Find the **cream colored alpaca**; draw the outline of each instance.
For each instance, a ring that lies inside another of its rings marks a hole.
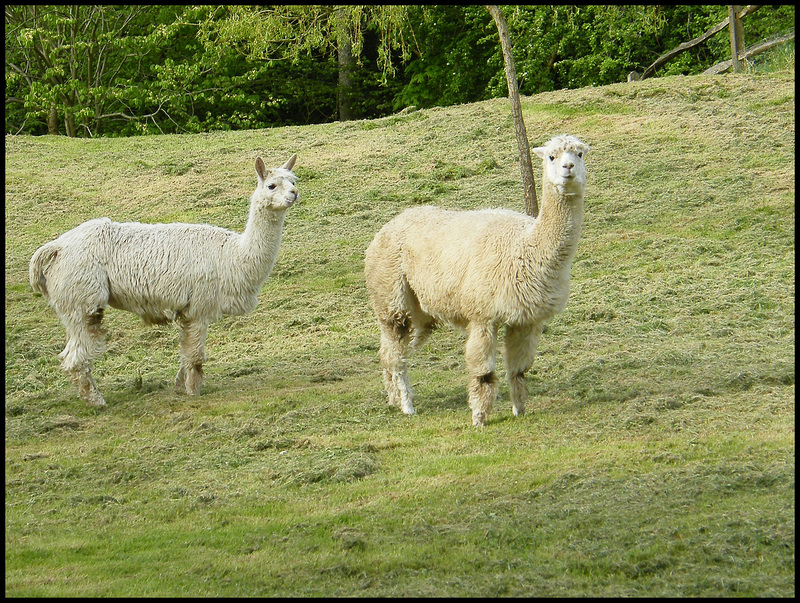
[[[391,220],[377,234],[365,253],[365,279],[381,333],[380,355],[384,384],[391,404],[399,406],[405,414],[414,414],[411,386],[407,374],[407,355],[422,344],[438,321],[450,322],[464,328],[468,336],[465,353],[469,375],[468,396],[474,425],[482,427],[497,396],[498,388],[495,373],[495,356],[499,327],[505,324],[505,360],[514,415],[523,415],[527,398],[524,374],[531,366],[544,323],[565,308],[569,291],[570,269],[581,232],[586,179],[585,160],[589,147],[573,136],[558,136],[533,151],[543,160],[543,188],[540,215],[536,218],[505,209],[450,211],[433,207],[410,208]]]
[[[77,388],[80,396],[90,405],[103,406],[105,402],[91,375],[92,359],[105,349],[105,333],[100,326],[106,306],[137,313],[147,324],[159,324],[174,320],[182,327],[180,368],[176,381],[176,391],[198,395],[201,386],[206,335],[209,324],[226,315],[242,315],[256,308],[258,294],[273,268],[278,254],[286,212],[297,200],[296,177],[291,171],[297,157],[296,153],[278,169],[267,169],[260,156],[255,163],[258,184],[251,198],[248,222],[242,234],[209,225],[173,223],[168,224],[117,223],[104,218],[87,221],[39,248],[31,259],[29,273],[31,286],[48,300],[66,329],[68,341],[60,355],[62,368]]]

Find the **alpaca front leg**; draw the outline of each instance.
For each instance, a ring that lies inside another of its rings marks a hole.
[[[198,395],[202,384],[203,374],[203,364],[205,360],[204,350],[207,331],[207,325],[191,322],[187,322],[182,325],[180,368],[176,378],[175,388],[177,393],[185,393],[191,395]]]
[[[389,397],[389,404],[400,408],[404,414],[411,415],[415,414],[415,410],[413,406],[413,391],[406,371],[404,367],[403,369],[392,371],[384,369],[383,374],[383,381]]]
[[[505,349],[506,366],[513,412],[516,417],[524,414],[528,395],[525,378],[525,373],[530,367],[534,359],[542,327],[538,325],[533,326],[528,325],[524,326],[509,326],[506,331],[505,342]]]
[[[467,366],[470,377],[468,389],[469,406],[472,410],[473,425],[479,427],[483,426],[490,412],[497,397],[498,390],[497,379],[495,373],[495,354],[497,339],[497,326],[472,323],[469,327],[469,332],[465,353]]]

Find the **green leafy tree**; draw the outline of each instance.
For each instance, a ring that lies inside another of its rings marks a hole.
[[[698,35],[723,18],[727,9],[723,6],[665,6],[600,5],[590,6],[561,7],[562,12],[554,17],[563,23],[562,32],[549,72],[554,88],[574,88],[591,85],[601,85],[626,81],[627,73],[633,70],[641,70],[661,54],[686,40]],[[706,65],[713,62],[713,49],[705,47],[686,57],[687,61],[682,64],[672,64],[664,74],[698,72]],[[525,16],[520,12],[521,24],[526,22]],[[527,36],[529,31],[521,26]]]
[[[221,48],[212,52],[198,41],[199,24],[215,7],[150,6],[146,7],[90,6],[6,6],[6,132],[61,133],[71,136],[124,135],[264,127],[278,123],[295,123],[300,104],[311,121],[324,121],[330,108],[315,112],[312,99],[321,95],[307,84],[309,71],[322,72],[317,65],[301,66],[299,72],[279,63],[249,62],[233,49]],[[286,100],[283,94],[291,90],[294,100]]]
[[[110,136],[252,128],[376,117],[413,105],[426,107],[478,101],[507,94],[503,57],[491,16],[482,5],[331,5],[264,6],[84,5],[6,5],[6,133],[61,134],[72,136]],[[727,15],[722,5],[534,5],[503,7],[511,37],[520,93],[528,95],[548,90],[623,82],[630,70],[641,71],[663,53],[703,33]],[[655,75],[695,74],[730,56],[727,32],[723,32],[663,65]],[[745,18],[745,40],[748,45],[794,27],[794,6],[763,6]]]
[[[395,110],[412,105],[425,108],[429,107],[478,101],[487,98],[486,86],[494,74],[504,74],[502,55],[497,37],[497,29],[484,6],[437,5],[428,7],[410,7],[409,22],[415,33],[415,51],[404,65],[403,73],[404,85],[395,98]]]
[[[142,78],[141,65],[159,36],[158,20],[153,18],[158,7],[77,5],[61,6],[15,5],[5,7],[6,21],[6,87],[15,93],[5,101],[17,110],[17,116],[32,126],[46,123],[48,133],[55,134],[62,130],[69,136],[101,134],[105,121],[116,118],[130,118],[118,99],[135,91],[120,91],[119,81],[137,84]],[[143,31],[143,35],[132,35],[135,29]],[[10,113],[7,107],[7,130]]]
[[[222,7],[207,16],[200,29],[200,38],[208,48],[226,46],[237,48],[248,60],[287,61],[297,66],[302,59],[311,57],[334,58],[337,68],[337,106],[339,119],[353,119],[356,99],[361,96],[355,82],[365,54],[365,34],[370,31],[375,33],[376,65],[381,84],[386,85],[389,78],[396,74],[395,56],[408,57],[409,45],[403,25],[406,18],[407,7],[399,5],[283,5],[269,7],[235,6]]]
[[[662,54],[687,40],[697,37],[727,16],[727,7],[720,5],[515,5],[503,7],[511,37],[520,92],[527,95],[550,90],[625,82],[629,71],[641,71]],[[403,63],[404,84],[395,99],[395,110],[411,104],[425,107],[477,101],[507,95],[502,55],[490,17],[482,6],[430,6],[424,14],[409,8],[410,22],[415,28],[417,47],[421,50]],[[729,57],[730,49],[726,30],[704,44],[678,56],[660,69],[657,75],[696,74]],[[748,44],[767,36],[793,28],[794,6],[763,6],[745,19],[745,37]]]

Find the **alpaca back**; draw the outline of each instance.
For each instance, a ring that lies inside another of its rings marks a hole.
[[[435,318],[460,323],[483,319],[512,324],[527,323],[546,319],[563,309],[568,293],[571,257],[565,258],[543,243],[541,222],[529,216],[506,209],[453,211],[430,207],[419,207],[406,210],[384,226],[366,252],[367,284],[373,297],[398,297],[397,283],[408,283],[424,311]],[[385,306],[390,307],[393,301],[385,300]]]
[[[237,270],[231,270],[238,247],[239,234],[219,227],[183,223],[164,224],[118,223],[103,218],[85,222],[42,248],[50,259],[43,277],[39,276],[38,290],[47,289],[51,303],[57,307],[70,307],[77,301],[85,306],[106,305],[136,313],[149,323],[162,323],[182,315],[203,315],[215,320],[225,314],[243,314],[255,307],[259,290],[268,274],[254,283],[250,282]],[[39,263],[32,260],[31,270]]]
[[[105,246],[102,265],[107,273],[109,292],[109,306],[137,313],[148,322],[159,322],[173,318],[172,313],[208,316],[213,321],[225,314],[242,314],[251,310],[257,303],[256,297],[264,280],[253,285],[253,291],[242,300],[242,276],[227,259],[236,249],[236,242],[241,235],[225,229],[207,225],[174,223],[165,224],[114,223],[110,221],[101,240]]]

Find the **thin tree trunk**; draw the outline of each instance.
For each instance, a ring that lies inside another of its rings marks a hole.
[[[352,76],[353,62],[351,46],[349,42],[343,42],[338,49],[338,105],[339,121],[348,121],[353,119],[353,85]]]
[[[352,54],[352,44],[346,29],[344,11],[341,7],[336,9],[337,45],[338,75],[338,83],[337,98],[339,121],[348,121],[353,119],[353,80],[352,75],[354,67],[354,60]]]
[[[66,135],[69,137],[77,137],[77,128],[75,124],[75,120],[73,115],[65,113],[64,123],[66,130]]]
[[[534,217],[538,216],[538,204],[532,167],[529,144],[522,114],[517,80],[508,28],[503,13],[497,5],[486,5],[498,28],[501,46],[504,58],[505,70],[516,134],[520,157],[520,166],[524,190],[526,213]]]
[[[48,131],[48,135],[59,135],[59,122],[57,109],[55,105],[51,105],[47,121]]]

